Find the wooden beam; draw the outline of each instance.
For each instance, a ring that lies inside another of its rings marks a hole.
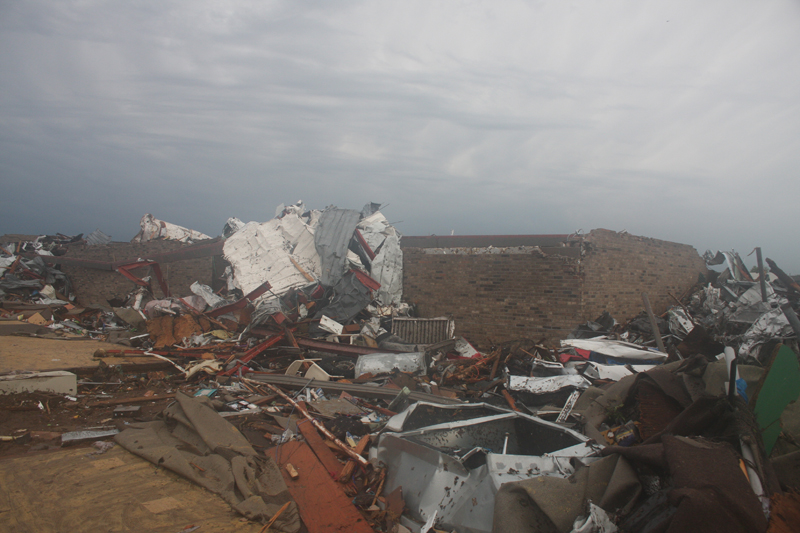
[[[301,518],[309,533],[330,533],[334,532],[373,533],[373,529],[331,477],[326,474],[326,469],[306,443],[292,441],[279,445],[276,454],[280,463],[280,469],[293,500],[297,503]],[[285,467],[290,462],[299,474],[298,479],[292,479]]]
[[[331,450],[325,443],[314,426],[307,420],[297,421],[298,428],[317,457],[333,479],[337,478],[342,468],[342,465]]]

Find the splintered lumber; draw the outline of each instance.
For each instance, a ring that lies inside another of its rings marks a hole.
[[[505,389],[504,388],[501,392],[502,396],[503,395],[511,409],[515,411],[519,411],[519,409],[517,408],[514,400],[510,393]]]
[[[322,433],[331,440],[353,459],[366,468],[370,463],[359,454],[354,452],[349,446],[337,438],[321,423],[310,415],[304,407],[296,402],[282,391],[270,384],[265,384],[269,389],[278,394],[287,401],[294,407],[318,429]],[[243,378],[242,381],[251,381]]]
[[[304,420],[297,423],[298,428],[315,454],[332,478],[336,479],[342,467],[342,465],[331,450],[320,436],[315,427],[307,420]]]
[[[351,475],[354,469],[355,465],[354,461],[348,461],[346,465],[343,467],[338,479],[340,482],[344,483],[348,482]],[[369,435],[364,435],[360,440],[357,445],[355,449],[355,453],[360,457],[365,450],[369,442]]]
[[[289,506],[292,502],[291,501],[285,503],[268,522],[260,531],[259,533],[268,533],[270,528],[280,516]]]
[[[301,518],[310,533],[373,533],[373,529],[353,505],[350,500],[327,473],[325,468],[306,443],[291,441],[279,446],[278,458],[281,463],[280,469],[292,498],[298,506]],[[299,473],[298,479],[292,479],[284,466],[290,462]]]

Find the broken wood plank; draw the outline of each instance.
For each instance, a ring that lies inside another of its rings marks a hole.
[[[297,423],[298,428],[317,457],[333,479],[337,479],[343,464],[339,462],[333,452],[328,448],[316,429],[308,420],[304,420]]]
[[[373,529],[333,480],[325,472],[325,468],[306,443],[291,441],[281,445],[278,459],[282,463],[280,469],[293,500],[297,503],[302,520],[310,533],[373,533]],[[290,462],[298,470],[299,476],[296,480],[291,478],[284,466]]]
[[[351,448],[337,438],[321,423],[315,419],[308,413],[303,404],[299,404],[279,389],[269,384],[265,384],[269,389],[278,394],[291,404],[321,432],[335,443],[352,458],[366,468],[370,464],[359,454],[353,452]],[[242,378],[242,381],[251,382],[247,378]]]
[[[108,406],[132,403],[139,403],[143,402],[174,398],[175,394],[173,393],[157,396],[148,396],[106,400],[98,401],[87,404],[90,407],[95,407]]]
[[[355,467],[355,463],[351,460],[343,467],[338,479],[340,482],[344,483],[348,482],[353,471]],[[369,435],[364,435],[358,443],[354,451],[360,456],[365,450],[369,442]]]

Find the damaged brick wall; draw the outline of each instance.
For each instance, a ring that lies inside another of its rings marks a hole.
[[[580,278],[579,263],[576,258],[530,253],[461,255],[428,253],[423,249],[408,248],[404,250],[404,300],[417,305],[421,316],[430,317],[452,315],[455,319],[456,333],[483,347],[489,346],[490,340],[499,341],[524,337],[538,339],[542,337],[557,337],[568,327],[574,327],[580,320],[582,282]]]
[[[670,295],[680,299],[687,290],[697,283],[699,275],[707,272],[704,261],[692,246],[599,229],[591,232],[586,238],[588,251],[583,262],[584,282],[583,305],[583,315],[588,320],[595,318],[606,310],[619,321],[626,320],[637,315],[644,309],[641,294],[647,292],[654,314],[661,314],[676,302]]]
[[[643,310],[641,292],[648,292],[655,313],[661,313],[672,304],[670,293],[679,297],[697,281],[699,273],[705,273],[705,265],[695,249],[691,246],[602,230],[594,230],[584,238],[585,256],[580,260],[576,249],[564,249],[563,254],[550,247],[545,255],[536,251],[525,253],[485,253],[443,254],[431,249],[404,248],[404,301],[418,305],[419,315],[429,317],[452,315],[456,322],[456,332],[485,349],[493,342],[524,337],[538,340],[544,338],[552,341],[565,337],[577,324],[596,318],[606,309],[619,321],[630,319]]]
[[[135,284],[117,272],[98,270],[90,268],[62,265],[61,270],[65,272],[73,283],[79,305],[100,304],[107,305],[107,300],[116,297],[122,298],[135,289]],[[89,246],[70,246],[68,257],[73,258],[109,262],[141,258],[145,259],[155,254],[178,250],[188,245],[175,241],[152,241],[143,243],[112,243],[107,245]],[[196,281],[210,285],[212,276],[212,257],[204,257],[160,264],[163,275],[173,295],[185,296],[192,294],[188,287]],[[156,296],[163,296],[154,275],[152,285]],[[132,272],[140,277],[150,274],[149,269],[137,269]]]

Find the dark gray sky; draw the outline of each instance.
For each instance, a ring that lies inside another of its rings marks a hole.
[[[734,249],[745,255],[758,245],[785,270],[800,274],[800,248],[795,237],[800,192],[800,2],[793,0],[442,2],[336,2],[202,1],[0,0],[0,233],[88,233],[98,228],[120,241],[132,238],[144,213],[217,236],[229,215],[262,222],[272,217],[277,204],[304,200],[309,207],[337,206],[360,209],[367,200],[390,204],[383,212],[405,235],[569,233],[599,227],[692,244],[698,249]]]

